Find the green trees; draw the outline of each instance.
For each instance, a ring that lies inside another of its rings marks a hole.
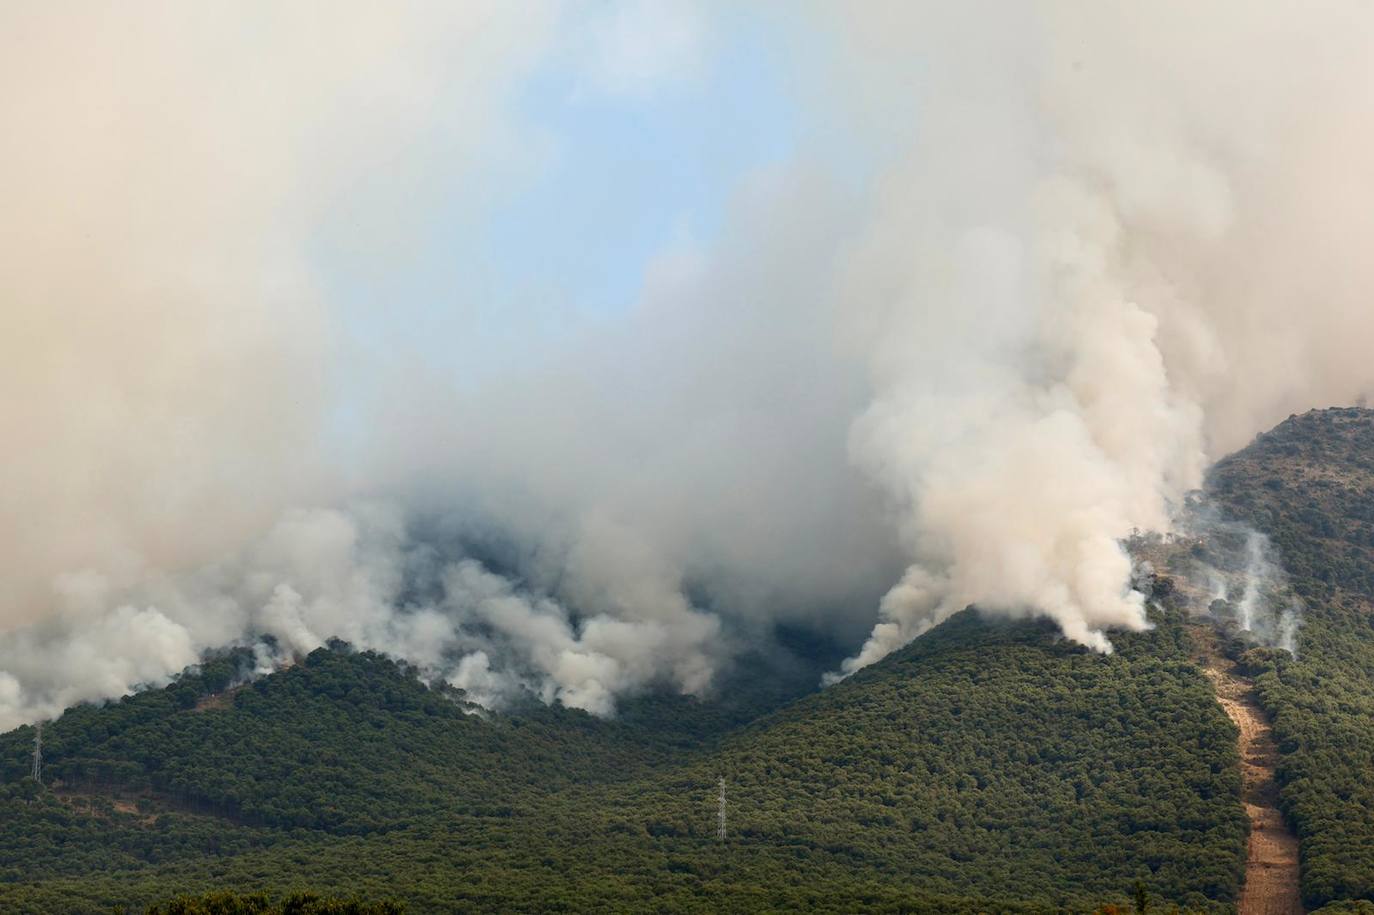
[[[1291,418],[1215,468],[1208,486],[1230,513],[1265,531],[1280,550],[1295,590],[1307,601],[1297,660],[1284,653],[1249,652],[1240,659],[1248,675],[1255,677],[1262,702],[1272,716],[1282,758],[1278,771],[1282,807],[1296,828],[1301,844],[1303,897],[1310,908],[1344,900],[1374,899],[1374,411],[1344,409],[1319,411]]]
[[[805,909],[816,911],[1037,911],[1062,906],[1086,910],[1141,881],[1155,898],[1220,911],[1235,897],[1246,824],[1237,800],[1233,731],[1189,658],[1178,619],[1165,613],[1154,632],[1120,638],[1117,654],[1104,658],[1065,643],[1046,625],[989,623],[964,613],[885,661],[832,688],[749,720],[747,698],[729,705],[650,697],[613,722],[542,705],[483,717],[377,655],[322,649],[291,669],[234,689],[234,656],[216,659],[169,687],[106,706],[73,710],[48,727],[53,790],[40,791],[23,777],[28,728],[0,737],[0,910],[101,912],[227,885],[248,892],[304,885],[371,898],[401,898],[415,911],[585,911]],[[723,771],[729,782],[730,839],[715,840],[716,781]]]
[[[373,902],[324,896],[313,893],[293,893],[275,901],[266,893],[243,895],[225,891],[196,896],[182,895],[166,902],[153,904],[146,909],[146,915],[402,915],[404,908],[401,904],[393,902]]]

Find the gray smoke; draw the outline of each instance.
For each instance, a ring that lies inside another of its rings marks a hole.
[[[1267,646],[1280,648],[1297,655],[1297,631],[1301,626],[1304,609],[1302,601],[1292,590],[1277,553],[1266,535],[1243,525],[1210,519],[1203,523],[1193,523],[1191,519],[1186,525],[1189,533],[1204,540],[1202,557],[1195,558],[1193,576],[1204,575],[1211,591],[1208,612],[1221,622],[1231,624],[1242,638]]]
[[[1354,401],[1372,388],[1374,242],[1374,9],[1363,3],[1223,3],[888,3],[799,5],[769,21],[799,92],[804,142],[794,160],[748,179],[715,243],[663,253],[635,310],[540,337],[540,318],[511,317],[511,336],[531,340],[499,371],[465,374],[396,354],[375,360],[339,345],[339,315],[304,253],[326,222],[386,285],[424,230],[423,204],[437,168],[471,191],[522,148],[509,114],[511,88],[548,49],[557,15],[541,4],[373,6],[149,5],[92,19],[55,4],[10,4],[0,14],[0,111],[17,130],[0,149],[5,306],[0,312],[0,421],[17,439],[0,453],[7,488],[0,498],[0,727],[166,679],[206,648],[270,636],[280,652],[302,652],[332,636],[401,655],[491,704],[525,692],[609,714],[617,697],[657,685],[702,694],[740,646],[779,620],[825,628],[858,647],[840,675],[877,660],[967,604],[1012,617],[1047,616],[1083,645],[1110,651],[1110,631],[1148,625],[1123,542],[1134,530],[1169,530],[1207,463],[1295,410]],[[723,7],[676,5],[668,42],[689,57],[708,52]],[[344,373],[366,453],[343,461],[326,434]],[[660,77],[655,56],[630,53],[588,86]],[[418,515],[442,517],[451,551],[412,536]],[[639,12],[598,30],[633,52]],[[864,153],[859,181],[831,145],[838,134]],[[391,507],[340,510],[353,495]]]
[[[1245,524],[1225,519],[1201,498],[1190,498],[1177,516],[1172,533],[1153,532],[1135,535],[1126,544],[1137,565],[1137,579],[1143,592],[1149,592],[1149,573],[1166,574],[1185,607],[1195,616],[1204,617],[1247,642],[1297,653],[1297,637],[1303,621],[1304,604],[1291,586],[1277,551],[1267,536]]]

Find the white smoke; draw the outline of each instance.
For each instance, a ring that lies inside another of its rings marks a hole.
[[[166,679],[209,648],[271,636],[278,652],[303,652],[333,637],[395,653],[491,705],[528,693],[608,714],[618,697],[658,684],[702,694],[741,643],[779,620],[822,626],[860,646],[841,674],[875,661],[967,604],[1011,616],[1047,615],[1080,643],[1109,651],[1111,630],[1147,625],[1122,542],[1134,529],[1167,529],[1208,462],[1294,410],[1355,400],[1372,387],[1374,205],[1374,9],[1362,3],[875,3],[798,6],[767,22],[799,94],[802,143],[794,159],[745,181],[718,242],[663,253],[634,312],[573,327],[558,343],[517,349],[507,369],[450,383],[454,372],[398,355],[379,378],[336,344],[341,321],[306,253],[326,226],[388,286],[425,230],[424,205],[440,174],[472,197],[522,153],[512,89],[548,50],[558,11],[540,4],[147,6],[97,17],[55,4],[11,4],[0,11],[0,114],[17,129],[1,148],[0,425],[13,437],[0,452],[0,727]],[[701,5],[654,31],[686,73],[666,74],[635,42],[640,13],[579,34],[612,37],[626,57],[585,84],[652,101],[625,81],[675,85],[704,68],[729,14]],[[370,396],[344,403],[369,442],[365,462],[340,459],[325,433],[343,373]],[[432,550],[411,535],[417,507],[442,518],[451,543],[482,541],[503,561]],[[343,503],[341,476],[400,507],[301,511],[293,506]],[[511,318],[512,337],[537,336],[540,315]]]
[[[1276,550],[1266,535],[1244,524],[1223,519],[1207,503],[1190,499],[1177,520],[1177,536],[1133,539],[1133,553],[1143,541],[1148,543],[1147,551],[1159,554],[1162,544],[1170,576],[1191,600],[1193,613],[1210,615],[1215,622],[1231,629],[1244,640],[1297,654],[1297,633],[1302,624],[1304,604],[1292,588]]]
[[[39,625],[11,632],[0,644],[0,729],[56,715],[73,704],[127,694],[140,686],[165,682],[170,675],[196,663],[206,650],[255,642],[262,673],[337,639],[410,661],[430,680],[447,680],[481,705],[501,706],[527,696],[607,715],[614,712],[616,697],[658,683],[700,695],[709,685],[719,633],[719,619],[690,609],[682,598],[655,618],[622,619],[607,612],[580,618],[555,600],[520,587],[455,549],[447,557],[407,533],[396,508],[374,504],[339,510],[290,511],[257,542],[210,565],[179,574],[146,579],[133,588],[119,588],[92,572],[64,583],[59,611]]]
[[[854,429],[854,457],[906,507],[904,532],[914,563],[881,604],[881,621],[843,673],[871,663],[969,603],[994,613],[1049,615],[1071,639],[1109,651],[1108,628],[1145,628],[1143,597],[1130,587],[1130,561],[1120,543],[1135,529],[1168,530],[1186,492],[1199,484],[1206,456],[1236,445],[1292,408],[1352,401],[1374,381],[1374,371],[1347,346],[1371,332],[1370,267],[1352,252],[1344,258],[1309,236],[1369,238],[1370,220],[1328,194],[1338,185],[1368,201],[1372,183],[1354,167],[1348,144],[1370,153],[1367,92],[1352,103],[1348,89],[1369,84],[1370,12],[1350,3],[1313,11],[1297,4],[1117,7],[1046,3],[1013,24],[996,3],[938,16],[922,6],[886,6],[863,43],[901,44],[924,31],[939,43],[915,108],[925,120],[914,158],[885,191],[886,206],[855,267],[849,301],[870,312],[875,398]],[[1340,54],[1313,54],[1304,43],[1328,29],[1339,31]],[[1311,289],[1316,262],[1329,282]],[[1313,197],[1292,195],[1295,184],[1311,185]]]
[[[367,219],[349,240],[356,260],[391,259],[425,222],[424,196],[405,184],[420,180],[437,143],[458,187],[490,155],[513,158],[503,110],[505,92],[545,42],[552,13],[495,2],[407,5],[403,12],[355,2],[150,2],[133,9],[58,2],[5,4],[0,10],[0,251],[0,426],[5,436],[0,462],[0,630],[44,617],[55,577],[88,568],[129,584],[154,571],[210,560],[264,529],[284,506],[334,498],[340,474],[325,439],[342,349],[337,309],[325,299],[310,254],[326,227],[344,217]]]

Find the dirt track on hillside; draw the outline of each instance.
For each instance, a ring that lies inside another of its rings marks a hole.
[[[1251,824],[1244,884],[1238,905],[1238,915],[1301,915],[1304,911],[1300,900],[1298,844],[1277,807],[1278,793],[1274,775],[1278,755],[1269,722],[1253,695],[1253,683],[1236,673],[1234,663],[1217,652],[1215,634],[1208,630],[1196,632],[1196,638],[1204,653],[1201,659],[1204,671],[1214,684],[1219,704],[1240,730],[1238,745],[1242,762],[1243,800]]]

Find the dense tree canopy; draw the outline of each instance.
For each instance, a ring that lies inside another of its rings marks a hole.
[[[30,727],[0,737],[0,907],[17,911],[107,910],[220,888],[286,890],[298,886],[407,901],[412,910],[694,910],[803,908],[823,911],[1090,908],[1102,899],[1120,899],[1138,879],[1158,897],[1198,908],[1223,908],[1236,897],[1244,836],[1232,729],[1188,655],[1187,639],[1174,617],[1101,657],[1064,642],[1047,625],[988,623],[966,612],[885,662],[761,717],[738,695],[723,703],[652,696],[613,721],[536,705],[504,714],[478,714],[458,695],[432,690],[390,660],[335,645],[271,676],[236,686],[245,658],[229,652],[168,686],[101,707],[75,708],[45,729],[48,783],[43,789],[27,779]],[[716,783],[727,778],[728,839],[716,840]]]
[[[1255,664],[1261,700],[1272,716],[1283,761],[1278,772],[1283,808],[1298,831],[1301,846],[1303,895],[1310,908],[1340,900],[1374,900],[1374,411],[1336,408],[1293,417],[1216,467],[1209,483],[1215,498],[1234,514],[1266,532],[1279,549],[1295,589],[1307,603],[1297,660],[1280,654],[1258,657]]]
[[[1047,625],[996,623],[963,613],[884,661],[823,692],[745,673],[713,700],[644,695],[611,721],[535,704],[497,714],[476,711],[456,692],[431,689],[389,659],[332,645],[267,678],[244,681],[247,656],[233,651],[211,658],[169,686],[105,705],[74,708],[45,728],[46,785],[28,780],[31,727],[0,736],[0,907],[7,911],[109,911],[228,888],[284,894],[303,888],[369,899],[400,899],[413,911],[582,910],[1089,911],[1105,900],[1127,910],[1137,881],[1159,904],[1225,912],[1238,895],[1246,825],[1239,799],[1234,732],[1194,662],[1183,611],[1164,597],[1151,632],[1116,636],[1117,653],[1097,656],[1062,640]],[[1216,468],[1209,490],[1226,511],[1270,533],[1307,605],[1298,656],[1253,649],[1240,658],[1275,721],[1284,809],[1300,833],[1304,899],[1331,912],[1358,912],[1374,898],[1374,413],[1327,411],[1291,420]],[[726,777],[728,838],[716,840],[716,785]]]

